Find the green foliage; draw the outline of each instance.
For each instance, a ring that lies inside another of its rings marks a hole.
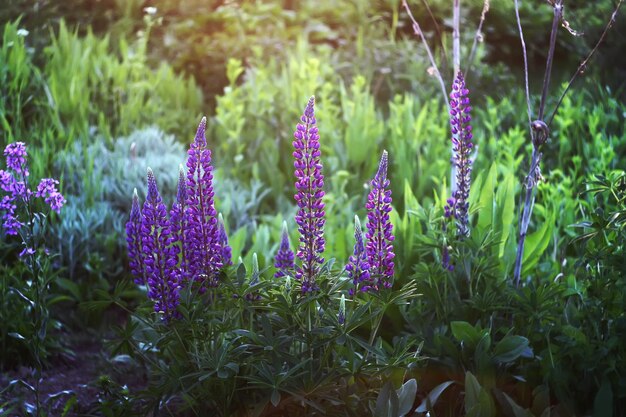
[[[410,286],[380,297],[363,295],[348,302],[345,324],[338,323],[339,294],[345,291],[347,281],[335,274],[317,277],[321,291],[305,296],[301,295],[299,283],[291,278],[267,278],[269,274],[252,266],[251,271],[242,263],[224,272],[220,286],[201,295],[190,289],[183,290],[181,307],[182,319],[164,323],[146,306],[133,315],[112,346],[113,354],[130,353],[134,359],[149,366],[150,387],[146,394],[146,410],[165,408],[179,415],[195,414],[230,415],[268,415],[278,413],[293,415],[363,415],[375,404],[378,388],[418,359],[412,342],[397,337],[393,344],[376,337],[377,326],[386,308],[392,305],[405,303],[414,293]],[[416,387],[410,385],[399,389],[404,412],[412,405]],[[114,293],[111,302],[124,305]],[[331,262],[323,268],[329,272]]]

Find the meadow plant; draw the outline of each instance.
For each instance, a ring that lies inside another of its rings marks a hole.
[[[286,221],[283,221],[280,246],[275,256],[275,261],[274,265],[277,270],[274,276],[278,278],[285,276],[289,276],[295,266],[294,261],[295,256],[291,248]]]
[[[370,273],[377,277],[377,281],[372,284],[372,289],[377,291],[383,288],[390,288],[392,284],[391,280],[394,273],[394,260],[395,254],[393,248],[393,226],[390,220],[391,205],[392,199],[389,187],[390,183],[387,177],[388,161],[388,151],[383,151],[378,170],[374,178],[371,182],[371,188],[366,205],[368,220],[366,238],[366,252]]]
[[[459,72],[454,82],[450,96],[450,121],[454,156],[452,162],[456,169],[456,182],[457,186],[452,197],[447,200],[447,204],[444,208],[444,216],[448,218],[455,217],[457,226],[457,235],[460,239],[470,236],[469,217],[469,199],[471,180],[472,159],[471,155],[473,148],[471,118],[470,114],[471,108],[468,96],[469,92],[465,85],[463,73]]]
[[[179,249],[171,232],[167,209],[158,191],[157,183],[152,170],[148,169],[147,178],[148,194],[142,209],[142,220],[140,232],[146,280],[148,287],[148,296],[155,302],[154,311],[161,314],[166,321],[176,316],[176,307],[179,303],[180,273],[177,267]]]
[[[349,290],[350,296],[353,296],[359,289],[364,292],[370,290],[370,267],[368,261],[368,256],[365,247],[362,229],[359,218],[355,214],[355,242],[353,252],[349,259],[348,263],[345,268],[348,272],[348,276],[352,281],[354,287]],[[360,288],[358,287],[362,284],[365,284]]]
[[[296,278],[302,282],[302,293],[316,290],[315,279],[325,258],[320,255],[324,252],[325,242],[323,234],[325,219],[325,205],[322,201],[324,194],[323,188],[324,180],[320,158],[321,154],[318,130],[314,110],[315,99],[311,96],[294,134],[293,145],[295,149],[293,153],[297,192],[294,197],[298,206],[298,211],[295,218],[300,236],[300,243],[296,255],[301,261],[301,265],[296,266]]]
[[[4,151],[7,169],[0,170],[0,188],[3,193],[0,203],[0,212],[2,212],[2,227],[6,236],[20,236],[22,248],[18,256],[26,266],[30,276],[31,285],[25,285],[20,289],[15,289],[23,300],[27,302],[27,308],[32,314],[32,331],[27,335],[33,338],[27,342],[36,365],[34,393],[36,402],[35,412],[37,416],[41,415],[41,406],[39,394],[39,386],[46,347],[47,330],[50,316],[47,295],[53,275],[50,270],[50,252],[45,246],[45,234],[50,211],[60,212],[66,201],[62,194],[57,190],[58,181],[50,178],[41,179],[34,192],[29,185],[29,173],[26,144],[22,142],[15,142],[7,145]],[[35,199],[43,199],[47,209],[40,210]]]
[[[206,118],[202,118],[194,140],[188,152],[187,167],[187,205],[184,217],[185,227],[187,233],[184,250],[188,260],[188,264],[190,280],[197,282],[203,290],[205,286],[214,287],[218,285],[217,271],[222,267],[220,252],[221,248],[217,215],[214,205],[213,176],[213,167],[211,163],[211,152],[208,148],[205,136],[206,124]]]

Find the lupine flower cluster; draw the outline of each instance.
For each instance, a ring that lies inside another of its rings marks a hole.
[[[45,203],[54,211],[58,213],[66,202],[65,198],[57,190],[58,181],[50,178],[42,178],[34,193],[28,186],[29,171],[26,159],[27,155],[26,145],[22,142],[16,142],[6,146],[3,154],[6,158],[7,170],[0,170],[0,189],[5,193],[0,200],[0,209],[2,213],[2,226],[6,235],[17,235],[24,224],[19,218],[18,209],[18,204],[23,203],[27,208],[32,198],[43,198]],[[32,248],[27,248],[21,254],[28,254]]]
[[[372,188],[368,196],[366,207],[368,211],[368,218],[366,238],[367,238],[366,250],[371,273],[378,277],[373,289],[377,290],[392,287],[391,279],[394,273],[394,260],[395,254],[393,248],[393,227],[390,220],[391,204],[391,190],[388,189],[390,182],[387,178],[388,160],[388,153],[384,150],[377,173],[371,183]]]
[[[314,97],[309,101],[294,134],[294,162],[296,181],[295,186],[297,191],[294,197],[299,209],[295,218],[300,236],[300,243],[296,255],[301,262],[301,266],[295,266],[296,278],[302,282],[302,293],[316,290],[315,279],[324,260],[322,255],[325,243],[323,235],[324,218],[325,214],[322,167],[318,130],[314,113]],[[358,289],[364,292],[378,290],[391,287],[391,280],[394,273],[393,228],[390,221],[391,203],[391,192],[388,188],[390,183],[387,178],[388,156],[384,150],[378,171],[371,183],[372,188],[367,200],[368,220],[365,244],[359,220],[355,215],[355,242],[353,254],[349,259],[346,270],[354,286],[349,292],[352,297]],[[293,266],[293,254],[289,248],[288,236],[284,225],[281,243],[275,259],[276,274],[277,278],[287,275]]]
[[[141,240],[144,256],[143,261],[149,297],[155,301],[154,311],[163,314],[166,319],[176,317],[176,307],[179,302],[180,274],[177,267],[179,248],[174,243],[174,238],[171,232],[166,206],[163,202],[158,190],[156,180],[151,169],[148,168],[147,178],[148,194],[142,210]]]
[[[356,290],[359,289],[361,283],[368,283],[360,288],[360,290],[365,292],[372,287],[369,285],[370,277],[368,257],[365,248],[364,240],[361,225],[358,216],[355,215],[355,242],[353,254],[349,259],[348,263],[345,268],[348,273],[348,277],[352,280],[354,287],[349,290],[350,296],[354,296]]]
[[[177,195],[169,213],[158,191],[156,180],[152,171],[148,168],[148,196],[141,210],[139,200],[135,191],[130,217],[126,227],[130,268],[136,282],[148,286],[148,295],[155,303],[155,311],[161,314],[166,321],[179,315],[176,310],[179,300],[179,290],[186,285],[198,285],[201,292],[208,286],[216,286],[218,282],[218,271],[224,265],[232,265],[230,248],[223,219],[218,219],[214,206],[212,178],[211,152],[207,147],[205,135],[206,119],[202,118],[193,143],[188,152],[187,173],[181,165],[179,169],[179,179]]]
[[[212,182],[213,178],[213,168],[211,164],[211,152],[208,148],[205,136],[206,124],[206,118],[203,118],[199,126],[194,140],[188,152],[187,169],[187,206],[184,219],[187,236],[184,242],[186,246],[184,249],[187,256],[190,279],[201,284],[213,287],[217,286],[217,271],[222,267],[217,215],[214,205],[214,194]]]
[[[470,209],[468,200],[470,190],[472,161],[471,156],[473,148],[471,118],[471,108],[468,95],[469,91],[465,85],[463,74],[459,72],[453,84],[450,96],[450,121],[454,156],[452,161],[456,168],[456,189],[444,208],[444,217],[449,218],[455,217],[457,226],[457,237],[464,238],[470,235],[468,210]]]
[[[294,261],[294,254],[291,249],[286,221],[283,221],[283,226],[280,245],[275,257],[275,263],[274,265],[277,270],[274,276],[278,278],[289,275],[291,270],[293,270],[295,266]]]
[[[298,206],[298,211],[295,218],[300,236],[300,243],[296,255],[301,261],[301,265],[296,267],[296,279],[301,280],[303,293],[316,290],[315,279],[325,258],[320,255],[324,252],[325,244],[323,233],[325,221],[325,206],[322,201],[323,195],[324,177],[322,173],[321,155],[318,130],[314,113],[314,97],[311,97],[307,105],[294,134],[293,145],[295,149],[293,155],[295,159],[294,164],[296,181],[295,185],[297,192],[294,197]]]

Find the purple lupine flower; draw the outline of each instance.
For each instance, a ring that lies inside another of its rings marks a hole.
[[[60,181],[49,178],[43,178],[37,186],[37,190],[34,196],[44,198],[45,203],[49,205],[52,210],[58,213],[60,212],[60,210],[66,202],[65,198],[57,191],[56,186]]]
[[[222,266],[228,266],[232,265],[232,249],[229,244],[224,221],[223,217],[221,213],[219,213],[218,218],[218,241],[220,245],[220,249],[219,253],[220,259]]]
[[[148,194],[142,210],[142,223],[141,228],[142,246],[146,279],[148,286],[148,296],[155,302],[154,309],[156,313],[161,313],[166,321],[177,316],[176,308],[179,303],[180,274],[177,267],[178,255],[178,247],[174,244],[167,213],[167,209],[158,191],[156,180],[152,171],[149,167],[147,174]]]
[[[358,291],[360,284],[365,282],[368,284],[361,288],[361,291],[367,291],[370,287],[369,283],[370,277],[368,258],[365,247],[361,225],[359,218],[355,214],[355,241],[353,255],[349,257],[349,261],[345,268],[348,272],[348,276],[352,281],[354,288],[349,289],[349,295],[354,296],[355,292]]]
[[[142,249],[142,237],[141,233],[142,221],[142,215],[137,190],[135,187],[133,194],[132,203],[129,221],[126,224],[126,236],[129,264],[130,269],[136,284],[141,285],[146,285],[146,281],[143,257],[144,259],[144,253]]]
[[[469,207],[468,197],[469,198],[471,175],[471,153],[473,148],[471,118],[470,114],[471,108],[468,96],[469,91],[465,86],[463,74],[459,72],[453,84],[450,96],[450,120],[453,149],[453,163],[457,169],[456,176],[457,187],[452,199],[448,199],[448,205],[444,210],[447,217],[455,216],[457,227],[457,237],[464,238],[470,235],[468,211]]]
[[[393,227],[390,221],[391,203],[391,190],[386,189],[391,182],[387,179],[388,157],[387,151],[383,151],[377,174],[371,182],[371,188],[366,205],[368,212],[368,218],[366,238],[367,238],[366,249],[371,274],[377,275],[378,279],[371,289],[378,290],[383,287],[388,288],[392,285],[390,281],[394,273],[394,260],[395,255],[393,249]]]
[[[7,145],[4,151],[8,168],[13,170],[25,176],[30,176],[26,165],[26,160],[27,154],[26,147],[25,143],[21,142],[15,142]]]
[[[302,293],[316,290],[315,279],[324,260],[321,255],[324,251],[325,243],[323,232],[325,221],[325,206],[322,200],[324,193],[323,189],[324,179],[322,172],[321,155],[318,130],[314,113],[314,97],[311,97],[307,105],[294,134],[293,145],[295,149],[293,153],[297,192],[294,197],[298,206],[298,211],[295,218],[300,235],[299,244],[296,256],[301,260],[301,266],[296,266],[296,278],[302,282]]]
[[[281,242],[278,250],[275,257],[275,263],[274,265],[277,270],[274,276],[278,278],[285,276],[290,275],[290,271],[294,269],[294,254],[290,246],[289,236],[286,221],[283,221],[283,226],[282,231]]]
[[[194,142],[192,143],[188,152],[187,169],[187,206],[185,212],[185,220],[187,236],[185,251],[188,261],[189,275],[191,279],[199,283],[203,290],[205,285],[212,286],[217,286],[218,282],[217,272],[222,266],[220,259],[220,248],[216,212],[214,205],[213,177],[211,161],[211,152],[207,147],[207,143],[205,138],[206,118],[203,117],[198,127]]]
[[[345,296],[343,293],[340,300],[340,304],[338,314],[338,322],[341,326],[345,323],[346,315],[346,303]]]
[[[172,205],[170,212],[170,228],[172,235],[173,243],[179,247],[180,255],[180,263],[181,285],[185,285],[189,278],[189,271],[187,255],[185,251],[188,247],[185,242],[187,238],[187,234],[185,224],[185,215],[187,200],[186,175],[182,163],[179,167],[179,177],[176,201]]]
[[[44,198],[45,203],[49,205],[52,210],[59,212],[62,207],[66,202],[63,196],[57,191],[56,186],[59,182],[50,178],[42,179],[35,194],[29,187],[27,183],[29,174],[28,170],[26,145],[22,142],[15,142],[6,146],[4,153],[8,170],[0,170],[0,189],[6,193],[0,200],[0,211],[2,211],[2,227],[7,235],[17,235],[23,224],[19,219],[17,212],[19,200],[26,204],[30,203],[33,196]]]

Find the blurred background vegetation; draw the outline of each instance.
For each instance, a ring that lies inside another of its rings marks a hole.
[[[167,203],[173,202],[176,174],[202,114],[209,116],[208,139],[216,167],[216,204],[227,221],[233,252],[248,264],[255,251],[262,266],[270,266],[279,239],[281,220],[293,218],[291,144],[292,132],[308,97],[315,94],[327,187],[327,251],[342,264],[351,252],[354,213],[362,218],[367,186],[383,148],[389,150],[397,248],[398,282],[418,281],[427,301],[417,301],[407,316],[415,321],[387,326],[390,334],[407,329],[423,336],[428,354],[442,353],[440,327],[418,324],[426,317],[445,324],[453,320],[474,321],[485,327],[490,320],[488,312],[500,308],[505,317],[511,298],[488,299],[510,275],[515,248],[521,184],[531,150],[525,121],[522,61],[512,0],[492,0],[468,83],[474,110],[474,136],[479,149],[473,172],[476,187],[471,200],[478,237],[496,228],[501,240],[495,248],[475,247],[477,259],[489,252],[493,264],[476,266],[479,276],[500,277],[484,298],[468,300],[467,294],[433,303],[448,278],[428,266],[438,262],[436,248],[442,204],[449,192],[449,129],[447,113],[421,43],[414,35],[400,0],[303,1],[299,0],[245,1],[183,0],[13,0],[0,3],[0,146],[19,140],[28,143],[33,177],[58,176],[69,203],[57,220],[49,242],[58,252],[60,309],[70,330],[88,323],[97,330],[104,318],[80,308],[128,276],[123,229],[134,187],[144,194],[143,174],[148,164],[154,170]],[[520,315],[539,311],[564,326],[557,339],[545,338],[544,317],[518,324],[516,331],[530,338],[534,351],[545,355],[525,374],[530,380],[556,384],[559,399],[583,411],[604,381],[611,381],[616,398],[626,391],[626,381],[615,368],[601,369],[590,380],[586,397],[557,382],[562,378],[575,385],[582,358],[603,357],[602,344],[593,339],[576,351],[585,332],[571,329],[586,325],[585,314],[595,315],[610,328],[611,344],[623,334],[623,298],[606,307],[601,301],[623,286],[623,272],[614,263],[624,246],[605,248],[597,235],[581,237],[580,227],[592,225],[615,238],[612,222],[602,220],[624,202],[598,192],[583,193],[594,180],[609,189],[614,170],[626,168],[625,98],[626,66],[626,14],[620,12],[603,45],[558,111],[544,153],[543,172],[546,182],[539,187],[524,272],[538,288],[562,281],[564,287],[539,299],[516,293]],[[565,17],[581,37],[560,29],[548,109],[553,107],[566,82],[599,37],[614,8],[613,0],[566,0]],[[537,103],[548,47],[552,10],[546,1],[522,1],[521,15],[531,67],[531,93]],[[409,3],[435,53],[447,83],[452,83],[450,0],[414,0]],[[484,2],[464,0],[461,19],[462,61],[465,67]],[[20,248],[8,239],[2,242],[6,284],[11,286]],[[23,332],[27,318],[10,299],[0,311],[0,320]],[[616,269],[607,276],[588,266],[605,255]],[[4,359],[21,350],[21,340],[11,340],[3,346]],[[548,354],[560,354],[564,365],[547,371]],[[557,298],[579,310],[565,314],[551,303]],[[570,301],[573,289],[585,301]],[[624,359],[623,347],[614,357]]]

